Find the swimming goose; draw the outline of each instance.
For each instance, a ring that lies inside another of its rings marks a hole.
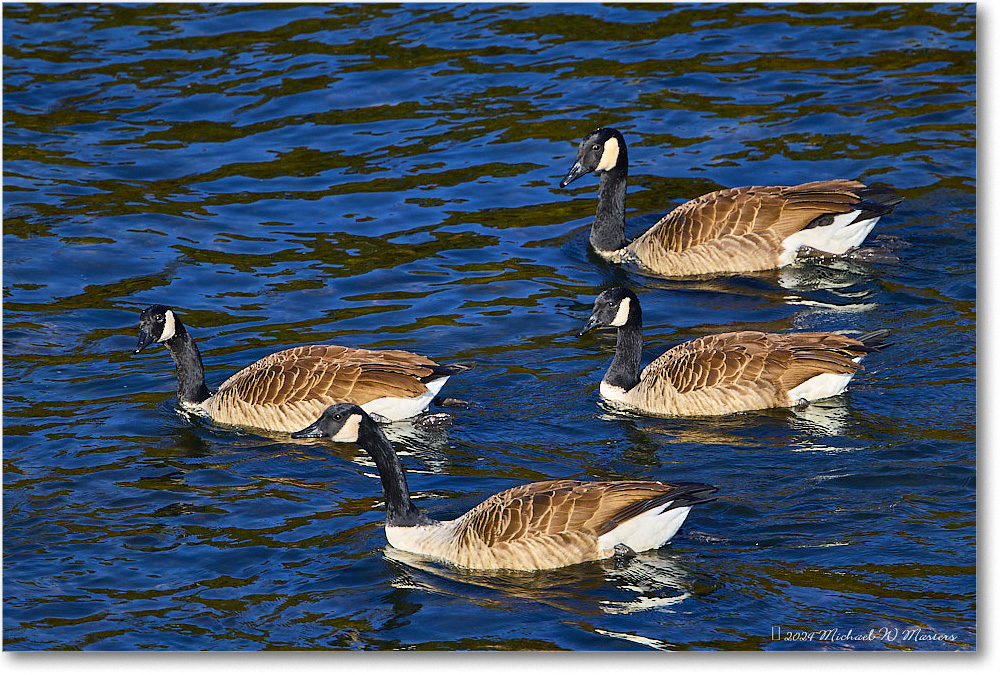
[[[777,407],[796,407],[843,392],[851,378],[862,367],[859,362],[863,356],[882,347],[888,331],[877,331],[857,339],[837,334],[820,332],[778,333],[743,331],[704,336],[678,345],[668,350],[639,372],[642,353],[642,325],[641,310],[637,296],[626,288],[617,287],[602,292],[595,301],[591,316],[577,334],[581,335],[598,326],[613,326],[619,328],[615,356],[600,385],[600,396],[611,404],[641,412],[664,416],[715,415]]]
[[[579,146],[576,162],[559,184],[562,188],[592,170],[601,176],[597,212],[590,234],[590,244],[599,255],[612,262],[631,262],[652,275],[673,276],[760,271],[792,264],[801,250],[840,255],[860,245],[882,215],[889,214],[902,199],[887,188],[872,188],[853,180],[827,180],[792,186],[752,186],[719,190],[681,204],[629,244],[624,237],[624,223],[628,167],[627,148],[621,132],[606,126],[587,135]]]
[[[178,401],[181,405],[220,423],[280,432],[296,431],[313,421],[331,404],[346,401],[359,404],[384,420],[395,421],[415,416],[424,410],[451,375],[467,370],[469,366],[457,364],[441,365],[423,356],[400,350],[369,350],[330,345],[310,345],[291,348],[266,356],[229,377],[213,395],[206,386],[201,355],[190,334],[172,309],[162,305],[154,305],[141,312],[138,343],[133,353],[138,353],[154,342],[163,343],[176,364]]]
[[[677,532],[692,506],[714,500],[715,486],[698,483],[667,483],[653,480],[605,481],[552,480],[524,485],[495,494],[457,519],[446,521],[432,520],[411,501],[402,464],[386,436],[363,409],[353,404],[339,404],[329,407],[315,423],[291,436],[295,438],[322,438],[339,442],[358,442],[374,460],[381,479],[387,510],[385,530],[388,543],[397,549],[437,558],[461,567],[488,570],[533,570],[548,569],[661,547]]]

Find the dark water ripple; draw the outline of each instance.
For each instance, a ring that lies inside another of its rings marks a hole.
[[[483,5],[4,4],[4,332],[4,649],[75,649],[709,649],[965,649],[976,646],[976,301],[975,6],[970,4],[822,5]],[[172,364],[162,349],[132,357],[138,309],[158,301],[177,307],[199,340],[211,384],[278,348],[312,341],[410,349],[442,360],[475,359],[479,367],[449,383],[448,393],[471,401],[447,431],[393,430],[418,499],[434,515],[450,518],[507,486],[550,477],[671,477],[719,484],[721,500],[694,512],[672,544],[622,569],[596,563],[540,574],[474,575],[384,549],[381,498],[370,461],[358,449],[264,437],[191,420],[175,410]],[[690,280],[652,279],[598,261],[585,244],[597,197],[593,178],[558,190],[582,134],[604,123],[621,128],[632,146],[628,230],[639,233],[675,204],[718,187],[848,177],[898,187],[907,200],[878,227],[869,255],[748,276]],[[574,337],[601,288],[624,282],[643,297],[648,359],[680,340],[727,329],[893,330],[893,348],[871,358],[847,394],[800,411],[770,411],[713,419],[670,420],[624,417],[601,409],[596,387],[614,346],[612,334]],[[835,630],[830,638],[805,642],[773,640],[775,626],[787,631]]]

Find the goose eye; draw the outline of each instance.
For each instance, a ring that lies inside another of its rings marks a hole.
[[[592,150],[597,151],[601,148],[600,147],[597,143],[592,146]]]

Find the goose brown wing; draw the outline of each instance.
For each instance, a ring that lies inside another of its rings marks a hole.
[[[666,380],[680,395],[699,390],[747,385],[775,392],[790,389],[818,374],[855,372],[861,366],[851,360],[870,351],[864,344],[849,337],[827,333],[801,333],[779,334],[750,331],[705,336],[673,347],[651,363],[640,375],[646,387],[655,386],[655,380]]]
[[[470,546],[483,545],[487,547],[531,545],[532,541],[549,540],[565,535],[589,539],[593,545],[598,537],[644,511],[691,492],[689,484],[671,484],[658,481],[590,481],[556,480],[524,485],[492,496],[464,516],[461,531],[457,534]]]
[[[434,375],[436,363],[420,355],[398,350],[367,350],[328,345],[308,345],[285,350],[269,355],[236,373],[222,384],[217,395],[236,398],[255,405],[280,405],[315,399],[327,400],[331,402],[348,401],[362,405],[383,396],[408,397],[420,395],[427,390],[422,380]]]
[[[825,373],[843,374],[855,372],[864,367],[852,360],[874,350],[861,342],[846,336],[836,334],[816,332],[807,333],[773,334],[769,336],[775,344],[775,348],[791,354],[790,361],[780,376],[781,387],[788,391],[817,375]]]
[[[752,186],[726,189],[707,194],[687,202],[674,209],[634,242],[633,249],[655,245],[667,252],[680,252],[702,244],[729,237],[770,238],[776,243],[807,226],[816,219],[826,215],[845,213],[853,209],[861,201],[858,192],[866,187],[861,182],[845,180],[832,180],[807,183],[795,186]]]
[[[725,387],[741,382],[774,381],[774,377],[765,377],[788,365],[786,359],[768,349],[766,334],[754,331],[709,335],[683,343],[670,349],[646,367],[640,377],[646,387],[654,386],[655,380],[665,380],[680,394],[686,394],[696,390]]]

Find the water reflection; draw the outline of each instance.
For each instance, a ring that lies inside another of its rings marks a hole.
[[[515,609],[520,602],[538,603],[578,615],[598,613],[615,614],[628,614],[650,610],[672,611],[673,606],[681,604],[694,595],[709,592],[710,585],[704,576],[689,570],[682,556],[663,551],[644,552],[627,561],[604,560],[541,572],[480,572],[453,567],[432,559],[396,549],[386,544],[383,553],[396,575],[392,582],[394,587],[427,593],[469,598],[478,604],[489,606],[500,605]]]

